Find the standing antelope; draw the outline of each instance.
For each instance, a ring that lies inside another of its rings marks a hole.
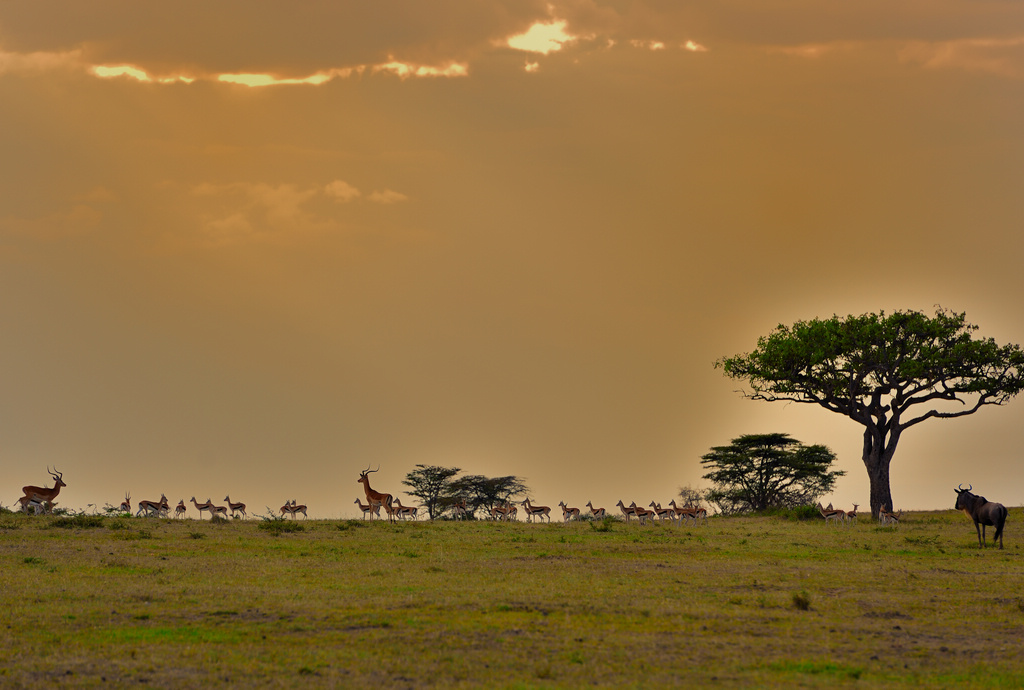
[[[634,500],[629,507],[633,509],[635,514],[642,525],[646,524],[647,520],[654,516],[654,512],[646,509],[635,504]]]
[[[138,509],[136,513],[136,517],[140,517],[144,511],[146,517],[153,516],[159,517],[163,512],[167,500],[165,495],[161,493],[161,499],[156,501],[142,500],[138,501]]]
[[[212,515],[211,519],[217,518],[228,519],[228,510],[227,506],[217,506],[215,504],[212,508]]]
[[[418,518],[418,507],[412,506],[402,506],[400,499],[396,498],[395,501],[398,516],[403,520],[408,516],[415,520]]]
[[[200,515],[200,519],[202,519],[202,513],[206,511],[210,512],[212,518],[213,512],[213,503],[208,499],[205,503],[199,504],[194,496],[190,500],[195,506],[199,511]]]
[[[130,492],[126,492],[126,497],[121,503],[119,507],[120,512],[125,513],[131,513]]]
[[[175,509],[175,518],[180,518],[184,519],[186,514],[187,510],[185,503],[183,499],[181,499]]]
[[[355,503],[361,510],[363,514],[364,521],[369,513],[371,522],[375,513],[379,519],[379,504],[362,504],[357,497]]]
[[[662,523],[666,517],[674,521],[675,517],[675,510],[672,508],[662,508],[660,504],[652,501],[650,507],[654,508],[654,514]]]
[[[588,501],[587,506],[591,510],[591,515],[595,518],[603,518],[606,516],[606,512],[605,508],[593,508],[592,502]]]
[[[532,506],[528,498],[521,503],[526,511],[527,519],[531,523],[534,516],[541,518],[547,518],[547,520],[550,524],[550,507],[546,506]]]
[[[24,496],[18,500],[22,506],[22,510],[27,512],[28,504],[34,501],[44,505],[49,503],[51,509],[55,498],[59,493],[61,488],[66,486],[62,479],[62,473],[55,468],[51,471],[47,465],[47,471],[55,482],[54,486],[49,488],[29,485],[22,488]]]
[[[241,502],[235,503],[230,500],[229,496],[226,496],[224,500],[228,503],[232,516],[233,518],[236,513],[240,512],[242,514],[243,518],[247,518],[246,508],[246,504]]]
[[[845,512],[841,510],[833,509],[830,502],[829,508],[823,508],[819,502],[817,505],[819,512],[823,517],[827,523],[831,521],[838,523],[839,520],[845,521]]]
[[[468,507],[465,499],[461,499],[454,502],[452,506],[455,520],[468,519]]]
[[[616,505],[619,507],[626,518],[627,524],[631,517],[638,517],[634,502],[634,506],[625,506],[620,499]]]
[[[683,519],[688,519],[692,521],[693,525],[696,526],[698,515],[698,509],[691,506],[679,507],[673,499],[669,504],[672,508],[681,527]]]
[[[572,519],[579,519],[580,515],[580,508],[572,508],[567,506],[563,500],[559,505],[562,509],[563,513],[563,520],[566,524]]]
[[[305,504],[301,504],[297,505],[294,499],[291,502],[291,514],[294,519],[297,513],[303,513],[304,519],[308,519],[307,511],[307,507]]]
[[[370,470],[369,467],[365,470],[360,472],[360,476],[356,483],[363,483],[366,497],[371,504],[375,501],[379,502],[387,513],[389,522],[394,522],[394,517],[393,498],[390,494],[378,492],[372,489],[369,482],[368,474],[379,471],[379,466],[377,470]]]
[[[849,524],[855,524],[857,517],[857,511],[859,504],[853,504],[853,511],[846,511],[846,518]]]

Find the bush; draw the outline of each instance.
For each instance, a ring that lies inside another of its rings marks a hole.
[[[274,536],[279,536],[280,534],[287,533],[301,532],[305,530],[305,526],[297,522],[286,521],[282,520],[271,520],[258,523],[258,529],[268,532]]]
[[[71,529],[74,528],[101,528],[104,523],[103,516],[95,515],[75,514],[77,515],[65,515],[54,517],[49,525],[50,527]]]

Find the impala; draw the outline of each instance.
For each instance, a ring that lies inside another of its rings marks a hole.
[[[819,502],[817,505],[820,513],[827,523],[831,521],[838,523],[840,520],[845,521],[845,512],[841,510],[833,509],[830,502],[828,508],[823,508]]]
[[[518,508],[510,502],[506,502],[507,515],[506,518],[511,521],[517,521],[518,512]]]
[[[121,503],[119,507],[120,512],[125,513],[131,513],[130,492],[126,492],[126,497]]]
[[[290,514],[294,519],[294,514],[292,511],[292,501],[287,501],[280,509],[281,516],[283,517],[287,514]]]
[[[195,496],[191,497],[191,501],[199,511],[201,520],[203,511],[209,511],[213,516],[213,505],[212,501],[208,499],[206,502],[201,504],[197,502]]]
[[[26,512],[30,502],[34,501],[44,505],[49,503],[51,508],[54,500],[59,493],[61,488],[66,486],[62,479],[62,473],[55,468],[51,471],[47,465],[47,471],[55,482],[54,486],[49,488],[29,485],[22,488],[24,496],[19,500],[22,505],[22,510]]]
[[[853,504],[853,511],[846,511],[846,518],[848,523],[855,524],[857,517],[857,511],[859,504]]]
[[[379,466],[377,470],[370,470],[369,467],[365,470],[360,472],[360,476],[357,482],[363,484],[366,497],[371,504],[375,501],[379,502],[383,507],[388,516],[389,522],[394,522],[394,517],[393,498],[390,494],[378,492],[372,489],[369,482],[368,474],[379,471]]]
[[[243,518],[247,518],[246,508],[246,504],[241,502],[232,502],[227,495],[224,500],[226,501],[233,517],[235,516],[235,514],[240,512],[242,514]]]
[[[898,526],[900,518],[902,514],[902,510],[897,513],[894,513],[889,510],[888,511],[884,505],[879,508],[879,520],[882,525],[890,524],[888,525]]]
[[[639,517],[636,510],[634,501],[634,506],[625,506],[620,499],[616,505],[621,508],[620,509],[625,516],[628,524],[630,517]]]
[[[468,508],[465,499],[460,499],[452,504],[455,519],[460,520],[468,518]]]
[[[707,515],[707,509],[698,505],[695,509],[697,511],[696,515],[696,519],[701,521],[702,523],[706,523]]]
[[[526,511],[527,519],[531,523],[534,516],[541,518],[547,518],[547,520],[550,524],[550,507],[546,506],[532,506],[528,498],[521,503]]]
[[[646,509],[635,504],[634,500],[630,506],[634,511],[641,525],[646,524],[647,519],[654,516],[654,512]]]
[[[147,517],[151,516],[155,516],[159,517],[162,513],[167,500],[165,495],[161,493],[161,499],[156,501],[142,500],[138,502],[138,509],[135,516],[138,517],[144,512]]]
[[[402,506],[400,499],[396,498],[395,500],[395,504],[397,508],[397,513],[400,518],[404,520],[407,516],[413,518],[411,519],[416,520],[418,516],[418,507],[412,506]]]
[[[211,519],[217,518],[228,519],[228,510],[227,506],[212,506],[212,515]]]
[[[681,527],[683,519],[690,519],[695,527],[696,526],[698,515],[698,508],[691,506],[679,507],[673,499],[669,504],[674,512]]]
[[[185,516],[187,511],[185,503],[183,499],[181,499],[175,509],[175,518],[181,517],[183,520]]]
[[[588,501],[587,506],[590,510],[593,517],[598,518],[604,518],[606,515],[606,510],[603,508],[593,508],[592,502]]]
[[[652,501],[650,507],[654,508],[654,514],[662,523],[666,517],[674,521],[675,517],[675,510],[672,508],[662,508],[660,504]]]
[[[379,518],[379,504],[374,504],[370,505],[361,503],[358,498],[355,499],[355,503],[362,511],[364,521],[369,513],[371,522],[375,513]]]
[[[304,519],[308,518],[307,511],[307,507],[305,504],[297,505],[294,499],[291,502],[291,506],[290,510],[293,518],[295,519],[296,513],[303,513]]]
[[[580,508],[572,508],[567,506],[563,500],[559,505],[562,509],[563,513],[563,521],[567,523],[574,518],[578,520],[580,517]]]

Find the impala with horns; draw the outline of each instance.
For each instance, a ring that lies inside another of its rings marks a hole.
[[[122,501],[119,507],[120,512],[125,513],[131,513],[131,501],[130,492],[126,492],[126,495],[124,501]]]
[[[391,494],[383,493],[373,490],[370,485],[368,477],[370,473],[379,471],[379,465],[377,470],[370,470],[368,465],[366,470],[360,472],[360,476],[356,483],[362,483],[364,487],[364,491],[368,501],[371,505],[376,502],[381,504],[388,516],[388,522],[394,522],[395,510],[393,506],[393,498]]]
[[[52,507],[54,500],[59,493],[61,488],[66,486],[62,479],[62,473],[55,468],[51,471],[47,466],[47,471],[55,482],[53,487],[42,487],[29,485],[22,487],[23,497],[19,499],[23,511],[27,511],[29,504],[33,502],[38,503],[44,506],[48,504]]]
[[[973,486],[969,485],[968,489],[963,489],[961,484],[955,491],[957,495],[955,508],[962,511],[973,520],[979,542],[979,547],[985,547],[985,526],[991,526],[995,528],[993,543],[998,540],[1000,549],[1003,549],[1002,535],[1004,526],[1008,513],[1007,509],[1002,504],[990,502],[985,498],[971,493]]]

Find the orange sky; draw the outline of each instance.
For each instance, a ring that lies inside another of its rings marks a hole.
[[[957,309],[1000,342],[1024,343],[1024,246],[1024,4],[1005,2],[662,2],[658,1],[281,3],[14,0],[0,4],[0,449],[6,506],[55,463],[65,474],[64,506],[155,497],[245,500],[253,513],[295,497],[319,517],[354,516],[360,468],[381,465],[373,487],[397,493],[416,463],[456,465],[471,473],[524,476],[537,503],[669,502],[682,484],[700,485],[700,455],[740,434],[779,431],[833,448],[847,472],[831,500],[868,504],[858,426],[817,408],[747,402],[711,362],[749,349],[778,322],[887,309]],[[892,467],[896,508],[951,508],[959,481],[1009,505],[1021,505],[1023,400],[964,419],[920,425],[904,436]]]

